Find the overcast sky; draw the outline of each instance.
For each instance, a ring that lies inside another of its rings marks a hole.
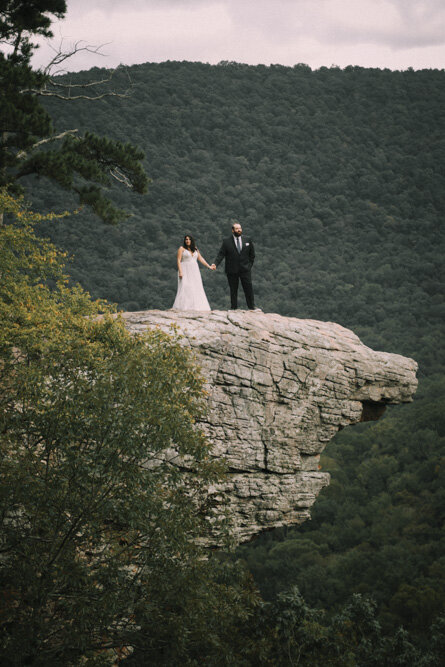
[[[63,40],[64,49],[81,40],[83,45],[103,45],[101,56],[83,52],[71,59],[67,68],[71,70],[88,69],[94,66],[110,68],[118,65],[171,60],[201,61],[215,64],[223,60],[254,64],[280,64],[292,66],[297,63],[305,63],[314,68],[335,65],[342,67],[350,65],[396,69],[445,68],[445,0],[67,0],[68,12],[64,20],[53,25],[56,47]],[[42,45],[34,59],[35,66],[45,66],[52,56],[48,45]]]

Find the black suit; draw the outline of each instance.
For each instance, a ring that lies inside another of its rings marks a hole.
[[[225,260],[225,270],[230,288],[231,304],[232,309],[237,309],[237,299],[239,280],[241,280],[248,308],[254,310],[254,296],[251,278],[251,270],[255,257],[255,253],[254,246],[250,238],[241,236],[242,246],[241,252],[239,252],[236,246],[234,237],[233,235],[223,240],[222,244],[214,263],[218,266],[224,258]]]

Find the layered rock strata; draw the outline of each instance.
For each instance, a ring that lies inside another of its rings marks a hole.
[[[387,404],[410,402],[417,386],[415,361],[395,354],[374,351],[361,343],[356,335],[338,324],[284,317],[255,311],[180,312],[171,310],[123,313],[128,329],[135,334],[155,325],[168,332],[174,324],[184,338],[184,343],[194,349],[205,378],[209,395],[207,420],[201,424],[212,444],[212,455],[226,459],[229,470],[227,480],[220,488],[211,490],[219,503],[228,502],[233,518],[236,541],[242,542],[265,530],[280,526],[300,523],[310,517],[309,509],[322,488],[329,483],[329,474],[319,470],[319,455],[340,428],[379,417]]]

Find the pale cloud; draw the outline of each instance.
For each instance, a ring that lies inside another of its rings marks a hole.
[[[357,3],[353,0],[332,0],[328,6],[329,17],[325,24],[325,37],[331,42],[335,42],[339,44],[349,44],[372,43],[377,46],[384,45],[391,49],[408,49],[415,47],[445,45],[445,8],[443,4],[439,5],[435,0],[422,2],[405,0],[369,0]]]
[[[336,64],[340,66],[353,65],[398,69],[445,68],[445,3],[441,0],[125,0],[68,0],[68,13],[65,20],[53,26],[57,44],[63,35],[65,45],[80,40],[90,44],[108,44],[103,50],[107,57],[80,54],[70,65],[71,69],[84,69],[94,66],[113,67],[120,63],[128,64],[169,60],[186,60],[216,63],[224,59],[253,64],[281,63],[287,65],[303,62],[314,68]],[[47,47],[42,47],[35,60],[36,64],[43,65],[50,59]]]

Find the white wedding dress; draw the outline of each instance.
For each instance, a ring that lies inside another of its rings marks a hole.
[[[203,286],[200,270],[198,264],[198,251],[192,253],[188,250],[184,249],[181,260],[181,267],[183,276],[181,280],[178,273],[178,287],[176,297],[172,308],[178,310],[211,311]]]

